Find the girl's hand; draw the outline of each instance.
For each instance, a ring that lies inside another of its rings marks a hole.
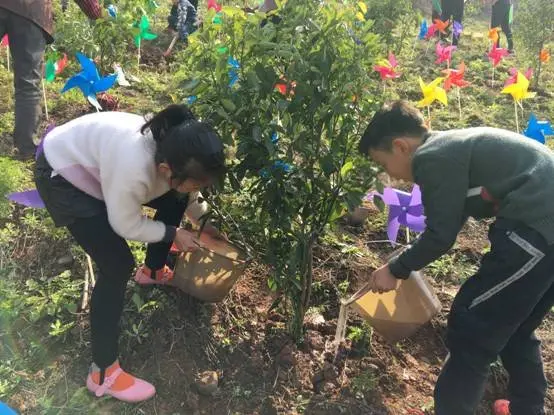
[[[202,246],[201,242],[195,237],[193,233],[181,228],[178,228],[176,234],[174,242],[178,249],[184,252],[189,252],[197,250],[198,248]]]

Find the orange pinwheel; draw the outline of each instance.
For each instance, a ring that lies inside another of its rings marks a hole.
[[[501,31],[501,28],[497,27],[493,28],[491,28],[488,33],[488,37],[493,43],[495,45],[498,43],[499,39],[499,31]]]
[[[448,27],[450,23],[450,21],[449,20],[443,21],[439,19],[435,19],[434,22],[434,24],[436,28],[440,33],[445,34],[446,34],[446,30]]]
[[[550,59],[551,56],[550,55],[549,51],[546,49],[542,49],[539,55],[539,58],[542,63],[547,63]]]

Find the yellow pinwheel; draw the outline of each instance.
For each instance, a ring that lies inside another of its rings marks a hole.
[[[504,94],[511,94],[514,100],[514,107],[515,115],[516,127],[518,134],[520,131],[519,124],[519,120],[517,106],[519,105],[523,112],[522,100],[534,97],[536,93],[528,91],[529,85],[529,80],[525,75],[518,71],[517,77],[517,81],[514,83],[509,85],[500,92]]]
[[[428,107],[436,100],[440,102],[444,105],[448,105],[448,101],[446,91],[442,87],[438,86],[443,82],[444,78],[441,77],[437,78],[429,84],[426,85],[423,80],[419,77],[419,82],[424,98],[418,102],[417,106],[421,108],[424,107]]]
[[[528,91],[529,85],[529,80],[525,75],[518,71],[517,77],[517,81],[513,84],[509,85],[502,90],[501,93],[506,94],[510,94],[517,103],[521,103],[522,100],[534,97],[536,93]]]

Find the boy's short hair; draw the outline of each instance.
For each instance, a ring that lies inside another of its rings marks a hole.
[[[392,141],[399,137],[409,137],[420,138],[428,131],[422,113],[407,102],[399,100],[394,102],[390,105],[386,104],[375,114],[365,131],[359,144],[359,150],[361,154],[367,155],[370,149],[375,149],[389,151],[392,149]]]

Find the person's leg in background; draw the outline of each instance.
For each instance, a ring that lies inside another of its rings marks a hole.
[[[0,41],[7,32],[7,25],[8,15],[10,12],[0,7]]]
[[[512,25],[510,20],[510,16],[512,13],[512,9],[513,5],[511,0],[500,0],[504,3],[504,7],[503,11],[501,24],[500,26],[507,39],[508,51],[512,54],[514,51],[514,47],[512,29]]]
[[[554,287],[553,285],[535,308],[531,315],[517,330],[500,354],[503,364],[509,374],[508,399],[510,403],[510,415],[544,415],[544,404],[547,387],[547,382],[544,372],[539,341],[534,332],[540,325],[545,316],[549,313],[554,304]]]
[[[46,40],[43,30],[31,21],[8,11],[9,15],[7,22],[7,33],[9,34],[10,48],[13,60],[14,72],[15,102],[15,121],[14,144],[18,151],[20,159],[32,159],[35,154],[35,146],[33,139],[37,129],[41,108],[41,86],[43,59],[46,44]]]
[[[546,246],[543,238],[536,232],[524,226],[513,227],[518,233],[493,225],[489,234],[491,242],[491,252],[484,257],[479,271],[462,286],[453,303],[448,321],[447,344],[450,356],[442,370],[435,388],[435,410],[437,415],[474,415],[483,394],[490,366],[504,350],[512,350],[513,356],[509,363],[519,358],[521,367],[511,370],[516,377],[525,370],[536,374],[534,390],[539,391],[542,386],[537,374],[537,365],[526,366],[526,356],[510,346],[512,340],[531,317],[552,288],[554,280],[554,248]],[[522,413],[533,415],[543,413],[530,411],[530,407],[526,407]],[[526,398],[537,406],[540,399],[535,396]],[[515,344],[522,344],[514,339]]]
[[[461,24],[462,24],[463,20],[464,10],[464,0],[455,0],[453,5],[452,12],[452,18],[453,22],[452,23],[455,21]],[[453,36],[453,45],[457,46],[459,41],[459,36]]]

